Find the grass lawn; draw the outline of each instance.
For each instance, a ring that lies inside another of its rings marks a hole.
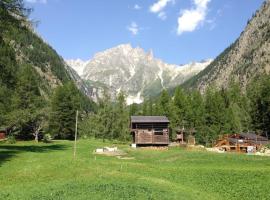
[[[0,199],[6,200],[11,199],[27,200],[32,199],[62,199],[66,200],[73,199],[175,199],[270,199],[270,158],[266,157],[231,154],[219,154],[207,152],[192,151],[176,148],[162,151],[139,149],[134,150],[125,145],[116,145],[128,153],[128,156],[136,158],[132,160],[122,160],[117,158],[91,154],[95,148],[110,145],[97,140],[80,140],[78,144],[77,159],[73,160],[72,141],[56,141],[50,144],[27,142],[18,142],[14,145],[0,144]]]

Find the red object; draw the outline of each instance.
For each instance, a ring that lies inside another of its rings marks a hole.
[[[0,139],[5,139],[5,132],[0,132]]]

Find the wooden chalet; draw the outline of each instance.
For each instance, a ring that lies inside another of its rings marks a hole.
[[[255,133],[241,133],[237,134],[231,134],[225,135],[219,139],[215,145],[215,147],[219,147],[225,150],[226,151],[245,152],[253,151],[254,152],[263,146],[269,143],[269,142],[268,138],[254,134]]]
[[[170,123],[167,117],[163,116],[131,116],[131,123],[130,125],[133,143],[137,146],[144,145],[168,145],[169,143],[169,123]]]

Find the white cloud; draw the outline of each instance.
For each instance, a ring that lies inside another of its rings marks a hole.
[[[209,19],[205,21],[209,26],[209,30],[211,31],[216,28],[217,23],[216,25],[216,20],[214,17],[213,19]]]
[[[141,8],[142,7],[137,4],[135,4],[133,8],[136,10],[140,10]]]
[[[157,2],[150,6],[150,12],[157,13],[161,11],[166,7],[169,2],[174,2],[174,0],[158,0]]]
[[[47,2],[47,0],[25,0],[26,2],[31,3],[39,3],[46,4]]]
[[[158,16],[161,20],[166,20],[167,18],[167,17],[166,13],[162,11],[162,12],[159,13]]]
[[[128,29],[130,31],[132,35],[137,35],[139,33],[139,29],[140,29],[136,22],[131,22],[131,24],[127,27],[127,31]]]
[[[177,34],[179,35],[183,33],[184,32],[191,32],[195,30],[200,25],[204,22],[206,17],[207,11],[208,10],[207,7],[208,3],[212,0],[193,0],[193,2],[195,6],[195,8],[187,9],[183,10],[180,15],[178,19],[178,25]]]
[[[150,6],[149,11],[150,9],[150,12],[154,13],[158,13],[157,17],[158,15],[158,19],[159,18],[162,20],[166,20],[167,18],[166,12],[164,11],[163,11],[166,7],[168,4],[169,3],[175,4],[175,0],[158,0],[157,2]]]

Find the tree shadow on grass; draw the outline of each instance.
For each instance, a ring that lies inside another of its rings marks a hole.
[[[0,144],[0,167],[5,162],[10,161],[10,159],[20,153],[25,152],[29,152],[40,153],[52,151],[65,150],[67,147],[67,145],[61,144],[54,144],[41,146],[35,145],[33,145],[19,146],[15,144],[16,145],[4,145]]]

